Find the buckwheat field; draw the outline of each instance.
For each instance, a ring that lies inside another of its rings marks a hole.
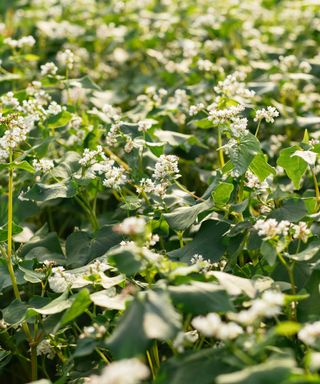
[[[320,49],[320,0],[1,0],[0,9],[0,384],[297,384],[320,383]]]

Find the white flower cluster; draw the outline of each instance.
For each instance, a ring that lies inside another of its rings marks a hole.
[[[19,106],[19,102],[17,98],[15,96],[14,98],[14,93],[10,91],[3,95],[2,95],[0,99],[3,105],[7,107],[17,107]]]
[[[59,64],[64,66],[68,68],[67,69],[71,70],[73,69],[76,58],[76,57],[73,52],[69,49],[64,50],[66,51],[62,51],[58,52],[57,56],[57,60],[59,63]]]
[[[258,231],[258,235],[264,238],[265,240],[272,239],[278,236],[286,236],[290,233],[292,233],[293,238],[301,240],[305,243],[311,234],[310,230],[304,222],[300,222],[297,224],[293,224],[286,220],[283,220],[279,222],[275,219],[270,218],[266,220],[260,219],[255,223],[254,228]]]
[[[183,353],[186,347],[190,346],[196,342],[199,338],[198,332],[196,330],[192,331],[184,332],[179,332],[176,337],[173,341],[173,348],[175,348],[179,353]]]
[[[119,189],[122,185],[126,183],[127,179],[124,168],[120,166],[118,167],[113,164],[115,164],[114,160],[108,159],[105,155],[101,146],[97,146],[96,150],[89,150],[87,147],[84,151],[82,159],[79,160],[80,165],[84,167],[88,167],[86,174],[86,176],[93,179],[98,176],[103,176],[103,185],[108,188]]]
[[[123,167],[113,165],[115,164],[114,160],[109,160],[107,161],[99,164],[100,168],[97,172],[99,175],[103,174],[104,179],[103,180],[103,185],[108,188],[117,189],[118,189],[127,182],[127,177],[125,173],[125,169]]]
[[[264,108],[256,111],[255,117],[254,121],[262,121],[264,118],[268,123],[272,123],[274,122],[274,118],[279,116],[279,112],[278,111],[275,107],[269,106],[266,109]]]
[[[244,106],[240,104],[235,106],[231,106],[227,108],[223,109],[217,109],[216,103],[215,103],[208,107],[209,113],[208,120],[217,125],[225,123],[237,117],[245,108]]]
[[[231,98],[238,96],[242,98],[252,98],[255,94],[255,92],[250,90],[245,87],[244,80],[246,76],[243,72],[238,71],[228,76],[223,81],[219,81],[216,87],[214,87],[215,92],[219,94],[223,94],[228,97]]]
[[[180,176],[179,172],[178,163],[178,157],[174,155],[161,155],[157,160],[154,171],[153,176],[156,180],[161,180],[159,181],[165,180],[169,178],[176,179]]]
[[[207,272],[211,269],[212,265],[212,263],[208,260],[204,259],[202,255],[198,254],[194,254],[190,261],[191,261],[191,264],[196,265],[199,269],[200,272]]]
[[[250,308],[246,310],[243,310],[237,313],[229,313],[228,317],[231,319],[244,325],[250,325],[262,318],[268,318],[276,316],[280,314],[282,306],[285,304],[285,296],[281,292],[270,290],[268,290],[262,293],[262,297],[253,301]]]
[[[145,231],[146,222],[143,218],[133,217],[128,217],[121,223],[113,227],[114,231],[122,234],[131,236],[134,235],[140,235],[144,233]]]
[[[95,150],[90,150],[89,148],[85,148],[81,159],[79,160],[79,164],[84,167],[87,167],[96,163],[101,159],[103,160],[107,160],[106,156],[104,155],[102,146],[100,145],[98,145]]]
[[[15,49],[16,48],[23,48],[32,47],[34,46],[36,42],[33,36],[29,35],[30,36],[25,36],[17,40],[16,39],[8,38],[4,39],[4,43],[8,45],[10,47]]]
[[[247,171],[245,175],[246,179],[244,183],[247,187],[252,189],[256,189],[263,192],[267,190],[269,186],[267,182],[265,181],[260,182],[259,178],[250,171]]]
[[[145,178],[141,179],[140,184],[137,188],[137,192],[139,193],[144,192],[148,194],[153,194],[157,196],[162,197],[164,196],[169,185],[168,181],[156,182],[149,178]]]
[[[100,376],[94,375],[90,377],[90,384],[138,384],[143,380],[147,379],[149,375],[149,371],[147,367],[141,362],[136,358],[132,358],[113,362],[105,367],[102,372]]]
[[[37,354],[38,356],[43,355],[47,358],[52,360],[55,356],[55,352],[50,342],[51,341],[47,339],[43,339],[37,346],[36,348]]]
[[[232,340],[243,334],[243,329],[239,325],[234,322],[223,322],[219,316],[215,313],[210,313],[205,316],[199,316],[195,317],[192,321],[192,326],[205,336],[210,337],[214,337],[220,340]]]
[[[249,133],[248,129],[247,131],[247,126],[248,122],[247,118],[243,118],[235,117],[231,120],[230,126],[230,130],[233,137],[238,138],[239,138]]]
[[[139,121],[138,126],[138,131],[145,132],[149,130],[155,122],[154,121],[150,119],[146,119],[146,120]]]
[[[3,135],[0,139],[0,161],[4,161],[8,159],[10,150],[15,148],[22,142],[26,140],[29,129],[26,123],[24,118],[21,116],[15,116],[11,115],[5,122],[7,124],[7,128]]]
[[[317,322],[306,324],[298,333],[298,337],[301,341],[307,345],[312,346],[313,346],[320,341],[320,321],[315,321]]]
[[[100,338],[104,336],[106,332],[106,328],[105,326],[95,323],[91,326],[87,326],[83,328],[83,331],[79,336],[80,339],[91,337],[98,338]]]
[[[103,113],[110,119],[116,122],[120,122],[120,115],[117,109],[115,109],[112,105],[108,104],[105,104],[102,109]]]
[[[56,102],[54,101],[52,101],[49,105],[47,109],[47,112],[52,115],[56,115],[60,113],[61,111],[62,113],[63,107]]]
[[[32,163],[33,166],[36,172],[47,172],[53,168],[54,167],[54,163],[53,160],[47,159],[38,159],[40,160],[34,159]]]
[[[41,73],[42,76],[46,76],[50,75],[52,76],[56,75],[57,71],[58,71],[58,67],[52,62],[48,62],[46,63],[40,67]]]
[[[203,103],[199,103],[195,105],[191,105],[189,109],[189,114],[190,116],[194,116],[199,113],[199,112],[205,108],[204,104]]]

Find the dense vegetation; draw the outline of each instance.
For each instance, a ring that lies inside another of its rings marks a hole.
[[[320,70],[320,4],[318,0],[125,0],[23,0],[1,1],[0,44],[0,254],[0,382],[6,383],[175,384],[261,384],[320,383],[320,190],[319,76]]]

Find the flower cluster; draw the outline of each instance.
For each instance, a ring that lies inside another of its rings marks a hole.
[[[264,108],[256,111],[255,118],[254,120],[256,121],[260,121],[264,119],[269,123],[274,123],[274,118],[279,116],[279,114],[278,110],[274,107],[269,106],[266,108]]]
[[[94,375],[90,377],[89,384],[106,384],[104,383],[113,384],[138,384],[143,380],[147,379],[149,375],[149,371],[147,367],[141,362],[136,357],[131,359],[127,359],[116,361],[105,367],[100,376]]]
[[[210,313],[205,316],[199,316],[195,317],[192,321],[192,326],[196,329],[202,334],[208,337],[214,337],[220,340],[231,340],[235,339],[243,333],[243,329],[239,325],[234,322],[223,322],[220,317],[220,316],[215,313]]]
[[[306,242],[311,234],[311,232],[306,223],[300,222],[297,224],[293,224],[286,220],[283,220],[279,222],[275,219],[268,219],[266,220],[260,219],[255,223],[254,227],[258,232],[259,236],[263,237],[265,240],[277,238],[275,237],[280,236],[287,236],[290,232],[294,239],[298,239]]]

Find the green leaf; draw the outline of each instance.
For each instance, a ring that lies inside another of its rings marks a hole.
[[[70,198],[75,196],[78,191],[78,187],[76,181],[72,180],[67,182],[52,184],[46,184],[38,183],[33,186],[25,195],[26,198],[36,201],[42,202],[51,200],[59,198]]]
[[[77,231],[68,236],[66,243],[66,249],[67,265],[73,268],[76,268],[85,265],[92,260],[103,255],[112,247],[120,243],[121,237],[113,231],[111,226],[106,225],[94,233],[83,231]]]
[[[250,133],[247,134],[240,139],[240,143],[236,144],[230,150],[230,160],[234,167],[234,171],[238,173],[239,175],[243,175],[247,170],[255,156],[260,152],[260,144],[258,140],[255,136]]]
[[[296,334],[301,328],[301,326],[299,323],[291,321],[285,321],[276,325],[275,329],[274,329],[276,334],[284,336],[292,336]]]
[[[138,253],[139,249],[135,247],[120,247],[113,249],[107,254],[108,258],[108,262],[116,267],[120,272],[125,274],[129,276],[136,274],[142,267],[142,261],[141,257]]]
[[[126,358],[135,356],[144,353],[150,344],[152,339],[165,340],[173,338],[177,333],[181,326],[181,320],[180,315],[175,311],[166,292],[160,291],[147,291],[145,292],[140,292],[134,301],[130,304],[128,309],[124,313],[114,331],[112,335],[106,341],[107,345],[117,358]]]
[[[79,87],[86,89],[96,90],[100,91],[101,89],[90,77],[86,75],[86,76],[77,79],[73,79],[65,81],[65,83],[71,87]]]
[[[101,307],[110,309],[119,310],[121,311],[125,309],[125,304],[129,297],[125,295],[121,294],[115,296],[110,294],[110,290],[101,290],[90,295],[91,301],[96,305]]]
[[[216,384],[268,384],[283,383],[291,374],[296,365],[293,359],[285,358],[279,358],[270,358],[267,362],[253,366],[246,367],[243,370],[228,374],[220,375],[216,380]]]
[[[30,165],[27,161],[24,161],[20,162],[16,162],[12,163],[13,169],[21,169],[26,171],[30,173],[35,173],[35,170],[31,164]]]
[[[225,252],[230,239],[225,235],[229,228],[229,224],[218,220],[207,220],[202,222],[201,227],[194,237],[192,241],[188,243],[183,247],[173,251],[169,252],[170,258],[179,259],[184,262],[190,262],[191,258],[196,254],[201,254],[206,259],[208,259],[213,262],[218,262]]]
[[[70,179],[81,167],[79,163],[79,161],[81,157],[77,152],[69,151],[61,158],[61,159],[56,167],[51,170],[51,173],[52,177],[66,179]]]
[[[62,127],[68,124],[72,118],[72,114],[69,112],[64,110],[58,114],[53,116],[50,116],[45,122],[45,124],[48,128],[53,129],[57,128]]]
[[[275,248],[270,242],[266,241],[262,241],[260,249],[260,251],[262,255],[268,263],[271,267],[272,266],[275,264],[277,257],[277,252]]]
[[[177,231],[183,231],[190,227],[196,220],[198,215],[203,212],[211,208],[213,205],[212,201],[208,200],[194,205],[190,207],[180,207],[172,211],[173,212],[162,214],[168,223],[171,228]]]
[[[237,295],[244,294],[251,298],[254,298],[257,290],[253,281],[249,279],[233,275],[230,273],[219,271],[213,271],[209,274],[214,276],[218,281],[223,288],[227,291],[229,295]]]
[[[170,286],[169,289],[170,295],[175,306],[187,314],[191,313],[194,314],[206,314],[210,312],[225,312],[234,310],[233,304],[232,304],[226,291],[217,284],[193,281],[190,285],[185,284],[177,286]]]
[[[271,174],[275,175],[276,173],[275,169],[270,165],[268,163],[266,157],[263,153],[258,153],[254,158],[251,163],[249,167],[250,171],[255,174],[258,178],[261,183],[263,181]]]
[[[72,321],[79,316],[88,308],[91,303],[90,295],[88,289],[85,288],[80,291],[75,297],[70,308],[65,312],[59,324],[60,328],[61,327],[68,323]]]
[[[70,299],[68,299],[68,292],[64,292],[64,293],[55,299],[53,300],[48,304],[42,307],[38,308],[29,308],[28,311],[28,317],[32,317],[38,313],[44,315],[51,315],[55,314],[60,313],[66,309],[71,307],[72,303]]]
[[[303,199],[299,198],[293,198],[284,201],[282,207],[275,209],[270,213],[268,217],[277,219],[279,221],[283,220],[287,220],[291,222],[297,222],[304,218],[308,213]]]
[[[7,224],[1,227],[0,228],[0,242],[4,242],[7,241],[8,235],[8,231]],[[14,223],[13,222],[12,228],[12,232],[13,236],[14,236],[22,232],[23,230],[24,229],[20,226]]]
[[[311,261],[315,256],[319,256],[320,254],[320,240],[318,240],[310,243],[306,249],[298,253],[294,254],[290,254],[286,253],[285,256],[293,260],[303,262],[307,261]]]
[[[10,324],[18,324],[22,322],[25,318],[26,313],[27,309],[27,305],[21,301],[16,299],[10,303],[10,305],[3,309],[2,310],[3,317],[4,321]]]
[[[212,193],[212,197],[216,206],[221,207],[228,203],[229,200],[234,188],[233,184],[225,182],[220,182],[220,183],[215,189]]]
[[[292,147],[284,149],[280,151],[280,155],[276,163],[283,168],[288,176],[292,181],[294,185],[295,189],[299,189],[303,175],[304,175],[308,167],[308,165],[304,160],[297,156],[291,156],[298,150],[302,149],[297,145]]]
[[[160,384],[210,384],[214,383],[214,378],[220,374],[229,372],[230,368],[224,361],[226,354],[224,350],[214,348],[216,349],[204,349],[200,351],[194,351],[170,358],[162,364],[156,378],[155,383]]]

